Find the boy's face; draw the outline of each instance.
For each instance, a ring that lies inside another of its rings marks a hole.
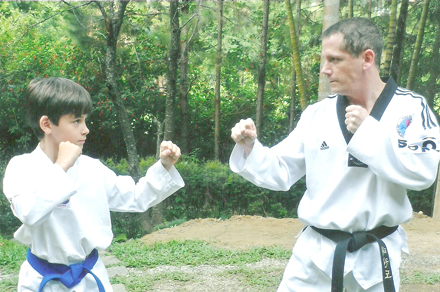
[[[87,134],[90,132],[86,125],[86,121],[87,115],[83,115],[79,117],[76,117],[72,114],[70,114],[61,116],[58,125],[59,126],[52,124],[52,136],[56,144],[59,145],[59,143],[68,141],[82,148],[85,143]]]

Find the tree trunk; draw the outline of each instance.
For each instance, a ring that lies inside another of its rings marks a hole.
[[[261,135],[262,128],[263,108],[264,93],[266,78],[265,79],[266,73],[265,69],[267,60],[267,52],[268,34],[268,30],[269,12],[270,4],[269,0],[264,0],[263,17],[262,29],[261,33],[260,46],[260,64],[258,70],[258,80],[257,97],[256,118],[256,122],[257,136]]]
[[[368,3],[368,18],[371,19],[372,9],[372,0],[369,0]]]
[[[348,18],[353,18],[354,14],[354,9],[353,9],[354,7],[353,0],[348,0]]]
[[[180,38],[179,15],[178,6],[179,8],[179,2],[170,0],[170,7],[169,9],[171,38],[169,52],[168,56],[167,73],[167,85],[166,100],[165,117],[164,140],[168,141],[173,140],[174,136],[174,126],[175,128],[174,119],[174,107],[175,99],[177,95],[177,79],[178,63],[180,52]]]
[[[394,48],[392,63],[391,68],[391,75],[394,80],[399,84],[400,75],[399,72],[399,67],[401,56],[403,50],[403,46],[405,34],[406,21],[408,10],[409,0],[402,0],[399,17],[397,24],[396,41],[396,45]]]
[[[439,71],[438,67],[435,63],[431,63],[430,72],[430,78],[428,82],[428,89],[427,100],[429,105],[433,110],[434,104],[434,100],[436,92],[437,92],[436,87],[436,83],[439,76]],[[434,197],[434,201],[433,218],[440,218],[440,183],[439,185],[440,177],[440,168],[437,177]],[[434,43],[433,48],[432,60],[439,60],[440,56],[440,51],[439,53],[440,45],[440,17],[437,17],[437,27],[435,39]],[[438,115],[436,114],[436,115],[438,119]]]
[[[292,70],[292,76],[290,86],[291,98],[290,102],[289,121],[289,132],[290,132],[294,129],[295,125],[296,111],[295,109],[296,105],[296,75],[295,70]],[[297,4],[296,11],[296,18],[298,22],[299,23],[300,23],[301,9],[301,0],[297,0],[296,3]],[[297,26],[296,29],[295,35],[298,41],[298,36],[300,32],[299,26]],[[292,66],[294,69],[294,63],[292,57]],[[288,7],[285,8],[288,9]]]
[[[106,81],[110,97],[115,107],[118,119],[120,123],[121,129],[126,147],[128,159],[130,175],[136,180],[140,178],[139,167],[139,163],[134,135],[131,128],[130,122],[123,103],[117,82],[116,73],[116,50],[119,33],[122,25],[126,7],[129,1],[118,1],[118,10],[114,11],[115,6],[116,6],[114,2],[110,3],[109,10],[109,14],[98,2],[98,5],[105,20],[107,42],[105,63]]]
[[[216,66],[215,64],[216,72],[215,95],[215,114],[214,118],[215,122],[215,136],[214,155],[214,159],[219,160],[220,158],[220,117],[221,113],[220,108],[220,95],[221,75],[222,53],[222,40],[223,18],[223,0],[219,0],[218,3],[218,24],[217,45]]]
[[[299,52],[299,45],[297,40],[296,31],[297,31],[296,26],[295,20],[294,20],[291,7],[290,0],[285,0],[286,7],[289,24],[290,39],[292,46],[292,53],[294,65],[296,76],[296,80],[298,87],[300,98],[301,109],[303,110],[307,107],[308,101],[305,92],[305,88],[302,74],[302,70],[300,61]]]
[[[436,190],[434,196],[434,201],[433,214],[433,218],[435,218],[440,219],[440,187],[439,183],[440,179],[440,167],[439,167],[437,176],[436,185]]]
[[[180,147],[182,153],[189,153],[189,137],[190,117],[188,95],[189,88],[188,83],[189,52],[190,47],[192,38],[188,36],[189,30],[187,25],[182,26],[181,33],[184,37],[181,43],[181,52],[182,52],[180,64],[180,86],[179,90],[180,96],[181,127],[180,132]],[[190,1],[186,0],[182,5],[181,14],[187,15]],[[193,34],[197,31],[198,23],[197,23],[194,29]]]
[[[434,109],[434,102],[435,96],[437,92],[436,87],[437,80],[439,76],[439,71],[438,64],[435,62],[431,62],[430,67],[430,76],[428,81],[427,92],[426,98],[429,106],[432,109]],[[440,56],[440,51],[439,53],[440,45],[440,17],[437,17],[437,22],[436,26],[437,26],[435,37],[435,40],[433,46],[433,50],[431,60],[439,60]],[[439,14],[440,16],[440,10],[439,12],[438,16]]]
[[[180,38],[179,15],[178,8],[179,4],[178,1],[170,1],[170,23],[171,37],[167,68],[167,79],[166,106],[165,111],[164,132],[163,137],[165,141],[171,141],[174,137],[174,104],[177,93],[177,76],[178,62],[180,51]],[[159,224],[163,223],[163,210],[164,206],[162,202],[151,208],[150,229]]]
[[[385,59],[383,63],[384,64],[383,69],[383,76],[389,76],[389,75],[391,64],[393,49],[396,44],[396,24],[397,4],[397,0],[392,0],[390,10],[390,16],[388,33],[386,46],[385,51]]]
[[[324,31],[330,26],[338,21],[339,15],[339,0],[324,0],[324,9],[323,22],[323,26],[322,30]],[[320,73],[319,83],[318,96],[318,100],[322,100],[326,98],[330,94],[331,90],[330,89],[330,85],[326,76]],[[321,57],[321,64],[320,68],[323,69],[324,61]]]
[[[409,89],[412,89],[414,85],[416,74],[422,44],[424,35],[424,30],[428,13],[429,6],[430,2],[430,0],[424,0],[424,4],[421,18],[418,30],[418,33],[414,50],[412,58],[406,87]]]

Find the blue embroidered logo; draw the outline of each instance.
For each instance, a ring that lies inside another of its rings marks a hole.
[[[323,141],[321,145],[320,150],[325,150],[329,149],[329,147],[325,141]]]
[[[401,118],[398,123],[396,129],[399,136],[403,138],[405,135],[407,129],[411,123],[412,121],[412,117],[410,116],[406,116],[402,118]]]
[[[67,200],[63,202],[60,204],[59,203],[59,207],[64,207],[68,205],[70,201],[70,199],[67,199]]]

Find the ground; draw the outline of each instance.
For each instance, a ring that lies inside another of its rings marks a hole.
[[[283,219],[267,218],[256,216],[234,216],[228,220],[210,219],[195,219],[174,227],[160,230],[145,236],[141,239],[147,244],[159,241],[186,239],[198,239],[207,241],[213,245],[226,248],[237,249],[246,249],[257,246],[261,247],[275,245],[291,250],[295,242],[295,237],[303,227],[298,219]],[[402,274],[412,275],[416,271],[426,275],[440,275],[440,220],[431,218],[422,214],[415,213],[412,221],[403,225],[407,233],[410,255],[403,257],[402,268]],[[440,282],[435,284],[402,284],[400,292],[429,292],[440,291]]]

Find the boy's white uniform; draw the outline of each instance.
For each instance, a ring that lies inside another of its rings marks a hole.
[[[274,190],[287,190],[305,174],[307,189],[298,206],[298,217],[304,224],[324,229],[334,229],[349,232],[370,230],[382,225],[393,227],[409,221],[412,215],[412,209],[405,189],[421,190],[428,187],[435,181],[439,158],[439,128],[434,116],[423,97],[405,89],[398,88],[394,81],[390,78],[369,117],[363,122],[354,135],[348,132],[345,125],[346,97],[335,95],[308,107],[303,113],[297,126],[287,138],[272,148],[263,147],[257,140],[249,157],[245,157],[243,148],[237,145],[234,149],[230,159],[230,168],[256,185]],[[297,258],[299,262],[309,257],[318,268],[331,277],[335,243],[308,227],[300,237],[294,249],[292,258],[287,267],[279,291],[309,291],[304,289],[294,290],[295,282],[301,276],[288,274],[298,272],[293,266]],[[347,254],[344,275],[351,273],[362,288],[367,289],[382,282],[382,274],[379,250],[376,242],[365,246],[357,252]],[[383,239],[388,248],[395,277],[394,281],[398,282],[398,269],[401,259],[401,251],[407,251],[406,236],[403,228],[399,227],[398,231]],[[298,277],[294,281],[288,277]],[[306,278],[312,276],[305,274]]]
[[[51,161],[38,145],[32,153],[16,156],[9,163],[6,169],[3,187],[4,193],[10,201],[14,213],[23,223],[14,236],[17,240],[30,247],[33,254],[52,263],[68,265],[81,262],[95,249],[104,250],[110,245],[113,237],[109,210],[123,212],[142,212],[157,204],[185,185],[174,165],[168,172],[159,161],[147,170],[147,174],[136,184],[130,176],[118,176],[98,160],[82,155],[66,173],[61,167]],[[25,261],[21,267],[19,280],[18,291],[37,291],[43,277]],[[76,291],[99,291],[95,280],[89,273],[80,283],[71,289],[65,287],[57,281],[50,281],[44,286],[43,292]],[[106,292],[112,290],[105,267],[99,258],[92,271],[103,282]]]

